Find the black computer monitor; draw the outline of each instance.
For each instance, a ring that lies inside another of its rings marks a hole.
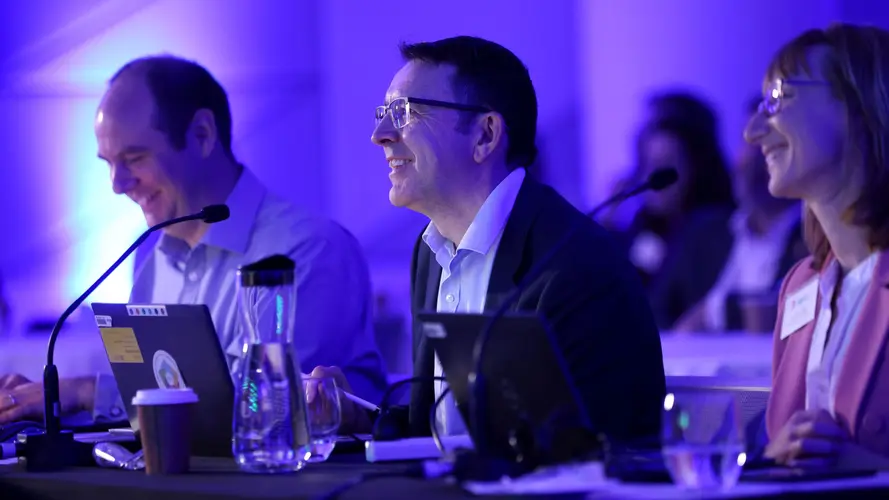
[[[473,427],[470,412],[470,395],[469,376],[474,369],[473,351],[476,340],[492,318],[487,314],[420,313],[416,316],[423,324],[424,335],[437,354],[457,406],[478,452],[506,460],[537,466],[585,459],[601,445],[587,411],[568,372],[565,361],[552,334],[543,320],[535,314],[508,314],[497,321],[488,339],[482,370],[486,384],[488,411],[482,434]]]

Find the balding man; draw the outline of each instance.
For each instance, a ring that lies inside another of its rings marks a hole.
[[[306,214],[270,192],[236,159],[232,149],[232,121],[226,92],[206,69],[192,62],[167,55],[133,60],[115,73],[99,107],[95,125],[100,157],[108,164],[114,193],[124,194],[140,206],[149,225],[199,211],[205,205],[227,203],[232,213],[228,220],[211,226],[199,221],[168,226],[137,272],[130,300],[135,303],[207,304],[233,374],[238,371],[238,358],[246,339],[237,314],[236,275],[238,267],[274,254],[287,255],[296,262],[297,297],[295,348],[303,366],[340,365],[347,368],[353,391],[365,399],[378,400],[387,386],[383,363],[373,337],[371,290],[368,267],[355,238],[337,223]],[[126,418],[113,378],[101,376],[61,380],[62,411],[69,414],[86,409],[96,421]],[[42,416],[42,384],[14,375],[0,378],[0,423]]]

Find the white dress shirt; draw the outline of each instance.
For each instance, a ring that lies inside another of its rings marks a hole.
[[[455,247],[454,243],[444,237],[431,221],[421,238],[433,253],[442,270],[437,301],[437,311],[455,313],[480,313],[484,311],[488,285],[495,257],[503,231],[525,177],[525,169],[519,168],[510,173],[490,194],[480,209],[460,243]],[[449,392],[439,407],[436,416],[439,433],[443,435],[466,434],[466,427]],[[448,384],[437,381],[434,385],[434,396],[436,401]],[[444,375],[436,353],[434,374],[439,377]]]
[[[821,409],[828,411],[833,417],[838,376],[841,371],[852,333],[859,317],[866,293],[872,281],[874,271],[879,254],[875,253],[846,274],[842,281],[840,292],[836,299],[836,317],[830,307],[840,273],[840,265],[835,259],[830,262],[819,283],[820,305],[816,315],[816,320],[807,364],[806,387],[806,409],[811,410]]]

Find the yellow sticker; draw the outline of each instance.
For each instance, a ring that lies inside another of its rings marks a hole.
[[[111,363],[144,363],[143,357],[133,330],[132,328],[100,328],[101,335],[104,343],[108,358]]]

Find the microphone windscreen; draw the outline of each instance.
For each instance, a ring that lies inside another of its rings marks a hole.
[[[214,223],[226,220],[230,215],[230,211],[228,206],[223,204],[211,205],[204,207],[201,212],[203,217],[202,220],[207,223]]]

